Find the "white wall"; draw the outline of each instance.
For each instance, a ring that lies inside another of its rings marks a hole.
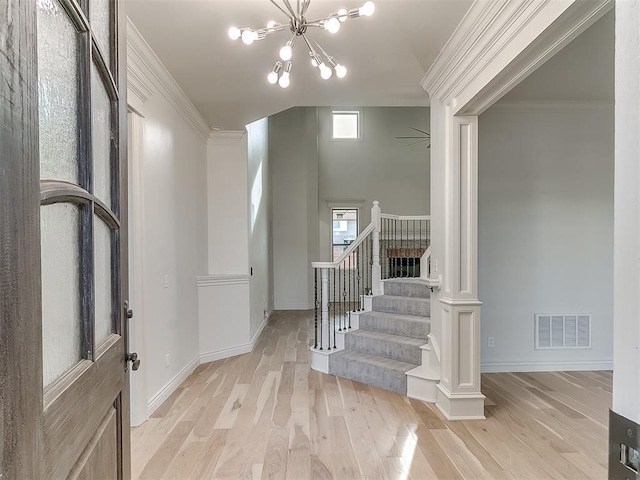
[[[271,195],[269,177],[270,169],[268,151],[268,120],[265,118],[247,125],[248,205],[249,235],[249,264],[253,271],[250,281],[250,296],[251,300],[250,315],[250,334],[252,338],[266,320],[273,307],[273,300],[271,286],[272,274],[270,260],[271,253],[270,208]]]
[[[268,118],[269,159],[271,170],[274,305],[276,310],[313,309],[312,275],[310,263],[318,259],[318,216],[318,162],[317,139],[318,131],[317,108],[292,108]]]
[[[245,132],[224,132],[213,132],[209,141],[207,150],[208,218],[208,273],[213,274],[247,274],[249,269],[247,210],[247,145]]]
[[[611,106],[590,105],[502,108],[500,102],[479,118],[479,298],[483,302],[482,325],[482,364],[485,371],[612,368],[613,260],[613,111]],[[592,350],[534,350],[534,313],[592,313]],[[487,337],[495,337],[495,348],[487,348]]]
[[[143,114],[141,160],[143,172],[142,181],[144,185],[142,239],[144,285],[141,299],[144,305],[145,344],[143,361],[148,400],[153,402],[184,369],[194,365],[198,356],[198,322],[196,277],[206,271],[206,144],[163,94],[157,93],[136,107]],[[169,354],[169,366],[165,365]]]
[[[616,0],[615,79],[615,119],[616,123],[615,142],[616,146],[615,155],[615,219],[614,312],[614,354],[613,411],[640,424],[640,324],[640,307],[637,294],[640,290],[640,172],[637,155],[640,149],[640,92],[637,88],[640,83],[640,68],[638,61],[640,54],[640,3],[623,0]]]
[[[327,261],[331,259],[331,207],[329,202],[336,200],[362,200],[363,204],[360,210],[359,225],[360,231],[370,223],[370,211],[374,200],[379,200],[383,213],[403,215],[428,215],[430,208],[429,142],[409,145],[419,140],[396,139],[395,136],[414,136],[421,135],[410,127],[429,132],[429,107],[374,107],[362,109],[363,137],[361,141],[332,141],[332,107],[320,107],[319,112],[319,133],[318,140],[319,162],[319,180],[320,260]]]

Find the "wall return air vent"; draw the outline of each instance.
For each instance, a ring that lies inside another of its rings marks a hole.
[[[535,350],[552,349],[562,349],[591,348],[591,314],[535,314]]]

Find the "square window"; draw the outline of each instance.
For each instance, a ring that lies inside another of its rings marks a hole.
[[[360,112],[356,110],[352,111],[333,111],[332,115],[333,125],[333,132],[332,139],[351,140],[356,140],[360,139]]]

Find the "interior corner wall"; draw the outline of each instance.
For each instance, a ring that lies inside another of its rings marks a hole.
[[[479,297],[482,302],[482,363],[484,371],[574,370],[612,368],[613,264],[613,183],[614,121],[612,108],[582,107],[561,109],[557,106],[549,109],[489,109],[479,119]],[[534,317],[535,313],[592,313],[592,349],[534,350]],[[488,348],[488,337],[495,338],[495,347]]]
[[[271,253],[270,210],[270,199],[271,195],[269,177],[270,168],[268,150],[268,119],[264,118],[247,125],[247,162],[249,239],[249,263],[252,273],[250,279],[250,335],[252,339],[263,328],[273,307],[271,284],[272,277],[270,257]]]
[[[278,310],[305,310],[314,307],[311,261],[317,261],[318,189],[318,153],[317,146],[318,124],[317,107],[296,107],[272,116],[268,120],[268,143],[271,183],[272,215],[272,237],[274,308]]]
[[[142,364],[145,370],[147,391],[151,400],[167,389],[173,380],[198,360],[198,322],[196,278],[206,272],[206,144],[162,94],[156,94],[142,103],[143,127],[142,161],[144,190],[143,205],[143,273],[144,283],[142,295],[145,319],[145,357]]]
[[[428,215],[430,210],[430,142],[415,143],[421,139],[396,139],[400,136],[422,136],[412,128],[430,132],[430,112],[428,107],[366,107],[362,109],[362,139],[357,141],[345,140],[332,140],[332,107],[320,107],[318,111],[319,191],[319,245],[321,261],[331,261],[331,206],[328,202],[335,200],[361,200],[359,223],[360,231],[370,223],[370,212],[374,200],[378,200],[384,213],[403,215]]]

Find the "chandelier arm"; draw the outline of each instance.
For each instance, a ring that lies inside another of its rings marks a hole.
[[[309,6],[311,0],[304,0],[303,6],[302,7],[301,16],[304,16]]]
[[[273,0],[268,0],[277,7],[280,11],[286,15],[289,20],[291,20],[293,19],[290,14],[279,5]]]
[[[298,15],[300,16],[301,14],[301,7],[300,0],[297,0],[297,10],[296,10]]]
[[[283,2],[291,14],[292,17],[295,18],[297,17],[295,12],[289,1],[290,0],[283,0]]]
[[[330,56],[317,41],[313,40],[312,40],[313,42],[325,57],[326,57],[327,61],[330,61],[333,57]]]
[[[303,34],[301,35],[308,47],[312,55],[317,55],[314,49],[306,35],[307,34]]]

